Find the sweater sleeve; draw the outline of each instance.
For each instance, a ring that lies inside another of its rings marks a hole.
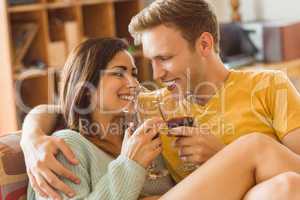
[[[80,184],[76,184],[62,177],[60,177],[63,181],[65,183],[71,187],[76,191],[76,196],[71,198],[75,200],[79,199],[94,200],[134,200],[138,199],[144,185],[146,174],[146,170],[136,162],[127,158],[127,157],[120,155],[117,159],[110,161],[110,157],[91,143],[78,133],[73,131],[67,130],[69,131],[59,131],[55,136],[61,137],[71,148],[79,161],[79,165],[71,165],[61,153],[57,154],[57,159],[66,167],[69,169],[80,178],[81,182]],[[62,193],[60,193],[63,197],[63,199],[70,199],[70,198]],[[39,197],[36,199],[43,199]]]

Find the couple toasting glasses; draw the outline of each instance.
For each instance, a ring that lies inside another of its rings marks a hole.
[[[135,113],[134,103],[135,91],[138,86],[137,70],[132,57],[127,50],[128,46],[122,40],[109,38],[87,40],[74,49],[67,60],[62,73],[60,100],[59,106],[38,106],[29,113],[24,122],[21,144],[24,154],[30,183],[28,189],[28,199],[116,199],[133,200],[141,198],[174,200],[179,199],[244,199],[249,200],[256,199],[299,199],[300,174],[300,96],[283,73],[275,71],[265,71],[257,72],[228,70],[221,61],[219,55],[219,27],[216,16],[208,3],[203,0],[157,0],[134,17],[129,26],[129,30],[137,42],[141,42],[145,56],[151,59],[154,79],[165,85],[166,89],[140,93],[137,98],[140,106],[144,106],[142,113]],[[169,105],[177,107],[175,101],[190,109],[185,114],[193,117],[193,124],[169,124],[168,135],[162,134],[166,116],[161,112],[163,107]],[[145,120],[137,128],[131,125],[125,130],[120,124],[123,118],[135,114]],[[187,172],[182,166],[192,164],[193,170]],[[63,125],[64,130],[57,130]],[[175,140],[171,135],[178,136]]]

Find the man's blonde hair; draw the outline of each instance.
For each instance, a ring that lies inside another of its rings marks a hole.
[[[129,25],[129,31],[134,38],[136,43],[140,43],[141,37],[142,32],[146,30],[162,24],[164,25],[173,27],[179,30],[184,38],[190,43],[190,47],[194,48],[195,42],[200,35],[204,32],[208,32],[213,35],[214,41],[214,48],[216,52],[219,52],[219,43],[220,37],[219,30],[219,26],[216,15],[212,7],[207,1],[203,0],[155,0],[152,4],[145,8],[139,13],[133,17]]]

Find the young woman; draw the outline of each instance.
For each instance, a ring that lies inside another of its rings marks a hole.
[[[128,46],[121,39],[90,39],[79,45],[69,56],[63,69],[61,87],[60,108],[68,129],[57,131],[52,135],[56,137],[41,136],[34,139],[25,133],[22,141],[30,183],[28,191],[28,200],[41,199],[45,197],[56,199],[61,198],[54,189],[65,190],[67,195],[61,195],[65,199],[98,199],[117,199],[135,200],[143,194],[161,194],[168,191],[159,186],[162,182],[165,187],[173,182],[167,177],[154,181],[146,179],[146,169],[152,161],[156,159],[162,150],[160,138],[155,137],[159,131],[154,125],[161,121],[158,119],[148,120],[141,126],[134,131],[131,126],[126,132],[118,121],[124,118],[124,113],[132,110],[135,91],[138,85],[137,78],[137,70],[132,57],[127,50]],[[61,148],[53,148],[53,143],[61,147],[63,143],[68,143],[78,161],[76,165],[70,164],[62,153],[68,154],[68,150]],[[71,173],[77,174],[76,180],[80,180],[80,184],[76,184],[64,179],[62,183],[55,175],[76,178]],[[71,171],[65,170],[57,174],[63,165]],[[45,164],[39,160],[51,160]],[[44,152],[54,153],[50,156]],[[50,190],[50,195],[45,191]],[[33,124],[29,123],[28,128]]]

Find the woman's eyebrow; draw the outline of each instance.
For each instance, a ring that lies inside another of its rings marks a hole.
[[[115,66],[111,68],[113,69],[118,68],[123,70],[126,71],[128,70],[128,67],[124,66],[120,66],[122,65],[118,66]],[[135,67],[133,67],[132,70],[133,73],[137,73],[138,71],[139,70]]]
[[[129,69],[125,66],[116,66],[112,67],[112,69],[119,68],[125,71],[127,71]]]

